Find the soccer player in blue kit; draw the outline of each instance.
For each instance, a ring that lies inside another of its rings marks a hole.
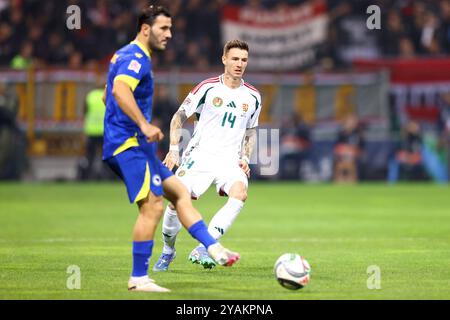
[[[156,156],[157,144],[164,136],[159,128],[151,124],[152,116],[152,104],[154,85],[151,56],[152,50],[164,50],[172,36],[171,32],[172,20],[168,10],[160,6],[150,6],[142,11],[138,19],[138,33],[135,40],[115,53],[110,64],[105,95],[106,108],[103,159],[123,181],[126,186],[130,202],[138,204],[139,214],[133,232],[133,264],[131,277],[128,283],[128,291],[165,292],[171,291],[158,285],[148,277],[149,260],[152,254],[154,234],[163,212],[163,197],[169,200],[176,208],[180,221],[193,237],[205,246],[213,259],[222,266],[232,266],[239,258],[239,254],[227,250],[210,235],[198,211],[193,207],[190,195],[185,187]]]

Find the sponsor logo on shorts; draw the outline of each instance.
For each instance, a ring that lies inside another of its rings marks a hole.
[[[181,177],[185,176],[186,172],[183,170],[179,172],[178,175],[180,177]]]
[[[152,180],[153,180],[153,184],[156,186],[161,186],[162,182],[161,177],[159,175],[155,175]]]
[[[219,97],[215,97],[217,98],[214,98],[213,103],[214,106],[218,108],[222,106],[223,104],[223,99]]]

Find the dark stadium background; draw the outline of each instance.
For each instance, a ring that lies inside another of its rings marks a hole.
[[[171,116],[188,91],[203,78],[221,73],[221,51],[227,36],[227,26],[233,13],[244,8],[272,14],[308,7],[320,7],[323,34],[309,43],[306,35],[311,29],[299,34],[301,44],[296,49],[285,37],[287,52],[282,47],[274,50],[266,57],[260,43],[251,53],[251,59],[246,79],[262,92],[265,109],[261,117],[262,128],[279,129],[279,148],[270,156],[280,159],[280,170],[266,177],[258,168],[259,156],[255,155],[254,179],[285,179],[318,182],[337,182],[418,180],[448,182],[450,91],[450,5],[449,1],[363,1],[334,0],[322,1],[225,1],[181,0],[157,2],[167,5],[174,14],[173,37],[167,52],[152,55],[158,85],[155,106],[155,121],[167,132]],[[84,172],[87,143],[83,133],[86,94],[102,82],[110,59],[116,50],[134,39],[136,14],[148,1],[49,1],[13,0],[0,2],[0,123],[1,127],[0,178],[16,180],[47,180],[110,179],[110,175],[102,169],[97,156],[93,161],[94,171]],[[81,30],[69,30],[67,8],[72,5],[79,6],[81,14]],[[381,28],[371,30],[365,25],[371,14],[366,11],[370,5],[377,5],[380,10]],[[359,154],[348,163],[339,164],[346,154],[339,154],[339,142],[357,146]],[[398,162],[399,149],[421,153],[419,162]],[[356,117],[353,131],[347,135],[340,130],[352,115]],[[295,64],[285,65],[281,63],[301,51],[302,55]],[[407,134],[408,124],[412,121],[420,128],[413,136]],[[311,17],[292,22],[308,27]],[[167,147],[167,140],[161,145],[160,152],[162,157]],[[257,64],[255,60],[269,58]]]

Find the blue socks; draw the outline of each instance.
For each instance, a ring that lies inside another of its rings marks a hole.
[[[152,239],[151,241],[137,242],[133,242],[133,264],[132,277],[143,277],[148,275],[149,261],[152,253],[154,242]],[[190,227],[188,230],[192,237],[202,243],[206,248],[218,242],[209,234],[208,229],[203,220],[201,220]]]
[[[188,230],[192,237],[199,241],[201,243],[208,249],[208,247],[218,242],[210,235],[210,234],[207,227],[203,221],[204,220],[200,220],[200,221],[191,226]]]
[[[137,242],[133,242],[133,264],[132,277],[142,277],[148,275],[149,261],[152,254],[153,244],[154,246],[154,242],[152,239],[151,241]]]

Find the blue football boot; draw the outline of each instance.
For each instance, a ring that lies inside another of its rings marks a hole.
[[[153,271],[157,272],[162,271],[167,271],[171,262],[175,259],[176,255],[176,251],[175,250],[172,254],[168,254],[162,253],[155,265],[154,264]]]

